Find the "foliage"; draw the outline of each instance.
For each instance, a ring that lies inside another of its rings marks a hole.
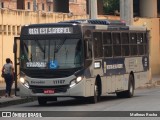
[[[104,13],[107,14],[115,14],[115,11],[118,12],[120,11],[120,0],[103,0],[104,6]]]

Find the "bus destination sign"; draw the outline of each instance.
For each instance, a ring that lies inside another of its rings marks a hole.
[[[28,30],[28,34],[31,35],[38,35],[53,34],[72,34],[73,32],[73,28],[71,27],[48,27],[46,28],[29,28]]]

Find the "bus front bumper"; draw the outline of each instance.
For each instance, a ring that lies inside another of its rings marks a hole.
[[[85,83],[86,82],[82,81],[81,82],[70,88],[69,85],[65,92],[56,92],[56,89],[54,93],[45,93],[44,90],[51,90],[48,88],[44,88],[40,90],[42,91],[38,92],[35,92],[35,90],[39,91],[38,90],[40,89],[36,88],[38,89],[34,89],[36,90],[30,89],[26,87],[22,84],[20,84],[20,96],[23,97],[37,97],[41,96],[46,97],[44,96],[48,97],[52,97],[50,96],[55,97],[53,96],[58,97],[77,97],[81,96],[82,97],[86,97],[85,92]],[[53,89],[54,91],[54,88]]]

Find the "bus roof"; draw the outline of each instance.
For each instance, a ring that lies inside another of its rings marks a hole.
[[[71,25],[75,23],[76,24],[81,24],[96,25],[109,25],[122,26],[126,26],[126,23],[124,21],[116,20],[110,20],[96,19],[81,19],[77,20],[73,20],[67,21],[63,21],[56,23],[46,23],[36,24],[24,25],[27,26],[31,27],[34,26],[38,26],[36,27],[45,25],[46,27],[52,25],[56,25],[54,26],[58,25],[56,26],[61,25]]]
[[[56,23],[46,23],[26,25],[25,26],[30,28],[31,26],[31,28],[34,27],[54,27],[52,26],[56,27],[63,26],[63,27],[68,26],[80,25],[81,26],[95,26],[95,30],[113,30],[111,31],[118,30],[126,30],[139,31],[143,31],[147,30],[146,27],[142,26],[135,26],[125,25],[127,24],[123,21],[119,20],[112,20],[96,19],[78,19],[80,20],[75,20],[63,21]]]
[[[64,21],[58,22],[61,23],[71,23],[84,24],[93,24],[106,25],[120,25],[124,26],[127,24],[123,21],[117,20],[111,20],[97,19],[79,19],[81,20],[76,20]]]

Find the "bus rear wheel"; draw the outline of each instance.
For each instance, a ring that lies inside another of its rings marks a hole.
[[[121,92],[117,92],[116,94],[118,98],[129,98],[133,97],[134,93],[134,80],[133,75],[130,75],[129,77],[129,81],[128,90],[126,91]]]
[[[125,97],[129,98],[133,97],[134,93],[134,80],[133,75],[130,75],[129,78],[129,86],[127,91],[125,91]]]
[[[38,97],[38,101],[39,105],[44,106],[42,105],[46,105],[47,101],[45,97]]]

